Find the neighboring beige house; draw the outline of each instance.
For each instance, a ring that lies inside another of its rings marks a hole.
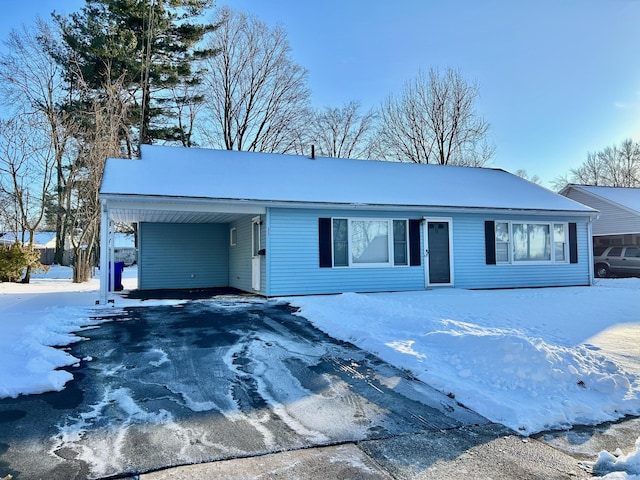
[[[598,219],[594,221],[592,228],[594,247],[614,245],[640,245],[640,188],[574,185],[570,184],[563,189],[560,194],[600,211]]]

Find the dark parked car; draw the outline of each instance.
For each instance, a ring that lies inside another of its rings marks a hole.
[[[640,276],[640,246],[610,246],[608,247],[596,247],[594,250],[594,257],[595,273],[596,277],[604,278],[612,275],[625,276]]]

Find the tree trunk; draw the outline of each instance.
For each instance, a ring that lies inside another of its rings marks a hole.
[[[30,279],[32,268],[30,265],[26,267],[25,275],[21,281],[21,283],[25,284],[29,284],[30,283]]]
[[[90,253],[86,250],[81,248],[77,248],[74,250],[75,256],[75,261],[73,267],[73,283],[80,283],[87,282],[92,277],[93,267]]]

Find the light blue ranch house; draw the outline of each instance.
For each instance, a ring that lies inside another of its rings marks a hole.
[[[107,159],[100,191],[102,210],[102,265],[110,263],[114,223],[138,223],[138,288],[142,290],[229,287],[266,296],[419,290],[446,287],[474,289],[590,285],[593,279],[591,229],[597,211],[502,170],[277,154],[142,145],[141,159]],[[102,269],[101,302],[108,301],[109,269]]]

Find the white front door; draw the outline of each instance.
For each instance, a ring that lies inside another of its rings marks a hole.
[[[452,219],[448,218],[426,218],[424,224],[425,253],[424,257],[425,273],[425,283],[427,287],[432,286],[448,286],[453,285],[453,274],[452,223]]]
[[[256,291],[260,291],[261,262],[260,258],[261,242],[261,221],[260,217],[254,217],[252,220],[252,289]]]

